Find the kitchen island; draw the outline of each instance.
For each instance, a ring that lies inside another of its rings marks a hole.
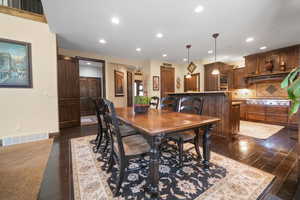
[[[231,92],[225,91],[209,91],[205,92],[192,92],[174,93],[170,93],[167,95],[179,97],[186,96],[198,96],[204,98],[203,115],[216,117],[220,119],[216,126],[213,130],[213,134],[228,139],[232,139],[237,132],[238,128],[236,123],[240,122],[234,119],[239,119],[239,112],[234,112],[234,108],[232,103],[232,96]]]

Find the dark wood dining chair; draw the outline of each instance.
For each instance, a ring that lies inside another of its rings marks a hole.
[[[173,141],[178,145],[179,153],[179,166],[183,166],[183,145],[188,142],[193,143],[199,159],[201,160],[202,158],[199,147],[200,141],[197,135],[200,135],[195,133],[195,131],[200,131],[198,130],[190,130],[192,131],[177,132],[179,133],[172,134],[168,136],[168,139]],[[186,113],[195,114],[201,115],[203,110],[203,105],[204,101],[202,97],[186,96],[188,97],[184,97],[180,98],[178,105],[178,112],[182,112]]]
[[[168,97],[163,97],[161,100],[160,108],[164,110],[166,110],[177,111],[177,107],[178,99],[177,97],[167,96]]]
[[[94,152],[100,152],[100,147],[103,141],[104,136],[105,137],[105,141],[104,152],[106,151],[109,141],[109,136],[107,130],[107,126],[104,121],[103,118],[106,111],[106,107],[103,99],[102,98],[99,98],[95,99],[91,99],[91,100],[94,104],[98,124],[97,125],[97,136],[95,140],[93,141],[92,139],[91,143],[97,145],[93,149]]]
[[[151,97],[150,101],[149,105],[150,103],[150,107],[155,107],[153,108],[158,109],[159,103],[159,98],[160,97],[155,96]]]
[[[107,100],[104,100],[107,106],[109,111],[103,116],[108,125],[108,129],[110,134],[111,140],[111,150],[112,150],[110,155],[108,171],[112,171],[111,170],[114,164],[117,164],[120,171],[116,183],[116,187],[113,193],[116,196],[118,196],[123,181],[125,176],[125,174],[128,170],[129,161],[132,159],[135,159],[145,155],[150,151],[150,147],[146,140],[139,134],[122,137],[122,131],[119,126],[119,122],[118,121],[113,103]],[[137,170],[142,168],[138,168],[136,169],[129,169],[132,170]]]

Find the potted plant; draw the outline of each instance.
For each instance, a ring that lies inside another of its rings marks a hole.
[[[135,96],[134,99],[134,109],[135,113],[145,113],[147,112],[149,108],[150,98],[146,96]]]
[[[283,88],[287,88],[288,97],[291,101],[292,105],[291,106],[290,112],[290,116],[296,113],[297,113],[298,110],[300,106],[300,77],[299,75],[300,71],[300,67],[296,67],[298,68],[293,69],[283,81],[282,80],[281,87]]]

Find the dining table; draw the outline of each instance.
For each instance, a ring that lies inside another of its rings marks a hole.
[[[116,109],[116,113],[119,120],[137,130],[145,137],[150,146],[149,174],[147,181],[146,192],[151,195],[151,199],[159,199],[159,168],[160,146],[164,138],[171,134],[187,131],[194,131],[196,136],[195,145],[200,145],[201,132],[203,132],[202,138],[203,146],[203,159],[202,163],[205,170],[209,169],[211,136],[211,131],[216,123],[217,123],[221,120],[215,117],[193,114],[157,109],[150,109],[145,113],[135,113],[133,107],[121,107]]]

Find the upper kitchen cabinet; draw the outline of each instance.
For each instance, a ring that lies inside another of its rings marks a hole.
[[[217,63],[212,63],[204,65],[205,69],[205,91],[217,91],[221,90],[225,91],[230,89],[233,88],[233,77],[232,66],[221,62],[215,62]],[[220,74],[216,75],[212,74],[212,73],[215,69],[219,70]]]
[[[291,71],[293,68],[298,67],[300,63],[299,54],[300,54],[299,49],[300,45],[296,45],[294,46],[288,47],[274,50],[257,54],[256,54],[245,56],[245,62],[247,74],[248,76],[255,75],[270,74],[272,73],[287,72]]]
[[[233,70],[233,88],[236,89],[240,89],[247,88],[246,82],[245,81],[246,67],[242,67],[244,68],[237,68]]]
[[[245,60],[246,72],[247,75],[252,75],[257,74],[258,64],[258,55],[254,54],[256,55],[253,55],[245,56]]]

